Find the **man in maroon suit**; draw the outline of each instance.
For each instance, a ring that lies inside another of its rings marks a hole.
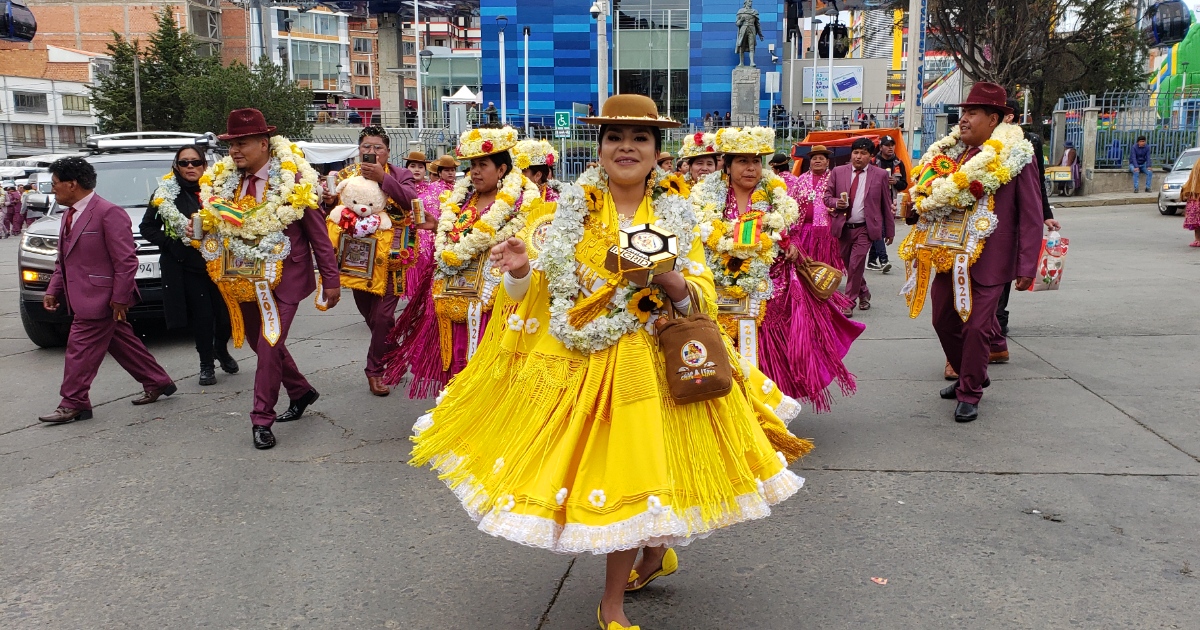
[[[277,443],[271,429],[273,423],[298,420],[319,395],[300,372],[285,345],[289,329],[298,309],[298,305],[316,289],[313,265],[314,256],[322,279],[324,301],[330,309],[340,300],[340,277],[332,245],[328,237],[324,215],[317,207],[305,211],[302,218],[286,226],[284,233],[291,242],[290,255],[284,261],[281,279],[273,292],[277,304],[281,335],[273,346],[261,334],[261,316],[257,302],[241,303],[246,337],[258,357],[254,389],[254,406],[251,414],[254,446],[259,449],[270,449]],[[260,203],[266,199],[269,186],[270,137],[276,127],[267,125],[262,113],[255,109],[240,109],[229,113],[227,133],[218,137],[229,144],[229,154],[239,171],[241,182],[237,197],[254,196]],[[281,384],[286,388],[291,402],[287,411],[277,417],[274,412]]]
[[[989,385],[988,368],[991,339],[1002,336],[996,315],[998,303],[1006,286],[1015,279],[1017,291],[1027,290],[1033,282],[1042,242],[1043,208],[1041,196],[1042,183],[1035,158],[994,194],[994,211],[999,225],[987,241],[978,259],[969,269],[971,292],[971,312],[965,323],[956,309],[952,283],[953,273],[937,273],[932,281],[930,292],[933,311],[933,323],[951,368],[959,375],[957,383],[940,390],[942,399],[958,399],[954,418],[959,422],[971,422],[978,418],[978,407],[983,389]],[[962,108],[959,124],[961,142],[968,147],[960,162],[965,163],[973,157],[1012,110],[1006,105],[1006,91],[997,84],[982,82],[975,84]]]
[[[884,240],[888,246],[894,241],[895,225],[892,192],[888,172],[871,163],[875,148],[873,141],[861,137],[852,143],[851,162],[834,168],[828,182],[823,202],[832,214],[830,222],[831,233],[840,240],[842,255],[847,271],[847,292],[851,304],[846,316],[852,316],[855,299],[861,311],[869,310],[871,295],[864,277],[866,260],[873,241]]]
[[[382,128],[370,125],[359,134],[359,151],[362,162],[345,168],[337,175],[337,181],[356,175],[378,183],[388,199],[388,212],[391,217],[395,232],[392,245],[394,251],[402,248],[403,229],[401,223],[409,219],[412,200],[418,196],[418,190],[414,175],[408,168],[395,168],[390,165],[390,138]],[[387,341],[395,324],[395,313],[402,290],[395,283],[395,273],[389,272],[384,295],[378,295],[357,288],[352,291],[356,305],[372,333],[366,360],[365,372],[371,394],[378,396],[388,396],[391,390],[382,382],[385,367],[384,356],[395,346]],[[326,207],[331,208],[337,204],[337,197],[327,190],[323,198]],[[410,153],[407,162],[413,162],[414,156],[424,169],[424,153]],[[427,212],[434,213],[436,208],[425,208]]]
[[[91,164],[79,157],[59,159],[49,167],[53,189],[57,202],[66,209],[60,228],[58,258],[42,304],[47,311],[56,311],[63,302],[73,316],[65,355],[64,376],[60,391],[62,399],[54,413],[39,418],[42,422],[61,423],[92,418],[89,388],[107,352],[144,387],[144,394],[131,402],[135,405],[144,405],[175,393],[177,386],[147,350],[126,319],[127,310],[140,298],[134,281],[138,264],[130,217],[125,210],[95,195],[96,173]]]

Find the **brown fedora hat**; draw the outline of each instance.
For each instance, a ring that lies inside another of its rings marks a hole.
[[[957,105],[961,107],[989,107],[999,110],[1007,115],[1015,112],[1007,105],[1007,92],[1003,87],[997,84],[988,82],[977,82],[972,87],[965,101]]]
[[[419,162],[425,164],[429,163],[429,161],[424,153],[420,151],[410,151],[403,160],[404,165],[410,162]]]
[[[264,115],[258,109],[250,108],[232,110],[227,119],[227,133],[217,136],[220,140],[225,141],[245,137],[263,135],[271,135],[277,127],[267,125]]]
[[[646,96],[634,94],[618,94],[606,99],[600,116],[588,117],[582,117],[578,120],[584,124],[601,125],[612,124],[646,126],[662,128],[676,128],[682,124],[669,118],[661,117],[653,100]]]
[[[459,166],[459,162],[447,154],[443,154],[433,161],[428,164],[438,169],[445,168],[456,168]]]

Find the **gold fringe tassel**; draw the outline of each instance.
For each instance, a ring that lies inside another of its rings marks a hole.
[[[618,281],[609,279],[604,286],[597,291],[586,297],[577,301],[573,307],[567,311],[569,325],[577,329],[582,327],[601,315],[608,310],[608,306],[618,287]]]
[[[229,283],[223,282],[218,282],[218,287],[229,312],[232,335],[232,339],[236,348],[241,348],[245,341],[245,327],[240,304]]]

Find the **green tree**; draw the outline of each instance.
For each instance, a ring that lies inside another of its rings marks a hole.
[[[136,131],[136,103],[134,94],[133,63],[135,56],[139,59],[143,130],[182,131],[185,105],[178,96],[182,79],[209,72],[219,65],[216,59],[201,57],[196,53],[195,42],[190,34],[180,30],[171,12],[165,8],[156,17],[158,28],[150,37],[148,46],[143,48],[138,40],[127,40],[115,32],[114,39],[107,47],[113,59],[112,71],[92,89],[92,100],[101,121],[101,128],[105,133]]]
[[[1143,83],[1145,76],[1139,62],[1145,50],[1134,21],[1135,0],[930,0],[929,9],[930,49],[945,52],[953,56],[962,72],[971,80],[996,82],[1012,92],[1018,87],[1030,89],[1033,113],[1043,113],[1064,92],[1079,90],[1097,92],[1109,89],[1131,89]]]
[[[205,74],[188,77],[181,84],[180,97],[185,104],[184,127],[191,130],[224,132],[229,111],[240,108],[253,107],[262,111],[269,124],[277,127],[277,133],[294,138],[310,137],[312,125],[307,119],[307,110],[314,96],[310,90],[299,87],[286,77],[286,70],[264,57],[251,69],[236,61],[228,67],[217,68]]]

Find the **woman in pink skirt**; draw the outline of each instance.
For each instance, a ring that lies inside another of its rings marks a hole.
[[[1191,247],[1200,247],[1200,174],[1200,168],[1193,167],[1185,184],[1181,190],[1180,199],[1186,201],[1186,209],[1183,228],[1194,232],[1194,238]]]
[[[841,256],[840,245],[837,238],[832,235],[829,225],[829,215],[823,203],[814,203],[823,198],[826,185],[831,170],[832,152],[822,145],[811,147],[808,158],[808,170],[797,177],[796,187],[789,186],[789,193],[799,206],[800,219],[790,235],[791,239],[808,256],[818,261],[834,267],[844,272],[845,266]]]

